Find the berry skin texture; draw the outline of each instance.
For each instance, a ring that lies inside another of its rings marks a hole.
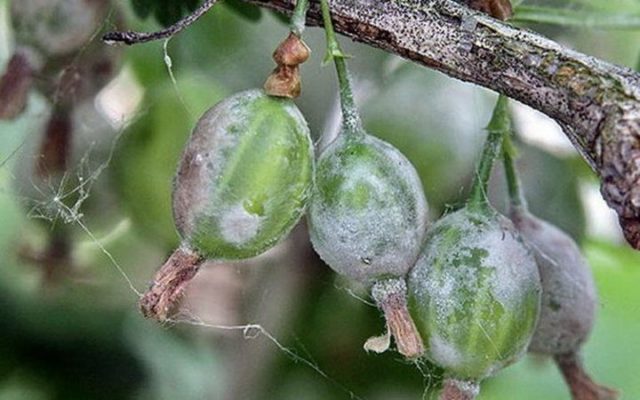
[[[308,216],[312,244],[322,259],[337,272],[360,282],[371,283],[383,279],[404,276],[416,260],[425,232],[428,210],[420,179],[412,165],[396,148],[381,140],[366,134],[354,136],[347,134],[342,134],[323,151],[318,160],[315,185]]]
[[[425,344],[427,358],[445,369],[449,375],[457,379],[479,381],[517,360],[525,353],[538,318],[541,292],[538,272],[534,257],[509,220],[493,211],[479,212],[465,208],[441,218],[429,231],[421,255],[408,277],[409,309]]]
[[[198,122],[183,154],[174,183],[173,210],[176,226],[184,244],[204,258],[219,259],[240,259],[255,256],[269,249],[288,233],[303,214],[311,189],[314,165],[312,143],[306,121],[292,101],[268,96],[261,90],[248,90],[228,97],[207,111]]]
[[[533,249],[538,266],[542,284],[542,297],[540,318],[529,348],[532,352],[555,355],[577,352],[588,336],[594,323],[597,300],[595,285],[587,263],[576,244],[569,236],[553,225],[537,218],[526,211],[516,208],[511,212],[511,218],[517,228]]]

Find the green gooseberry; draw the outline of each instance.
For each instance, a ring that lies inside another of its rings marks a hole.
[[[210,109],[200,118],[186,146],[174,181],[173,200],[173,213],[176,226],[184,244],[204,258],[219,259],[241,259],[258,255],[274,245],[292,229],[304,212],[311,191],[314,163],[312,143],[306,121],[294,103],[288,99],[268,96],[261,90],[248,90],[228,97]]]

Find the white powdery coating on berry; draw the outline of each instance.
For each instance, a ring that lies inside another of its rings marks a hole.
[[[239,139],[237,135],[230,134],[228,128],[231,124],[236,124],[246,118],[237,108],[239,96],[235,95],[228,98],[218,103],[205,112],[198,122],[187,144],[186,153],[193,149],[209,150],[196,152],[190,162],[189,170],[198,176],[192,176],[187,179],[182,179],[183,184],[192,183],[190,187],[182,192],[188,192],[188,207],[182,207],[182,212],[175,214],[177,226],[183,237],[187,237],[194,229],[199,212],[207,208],[211,200],[211,192],[212,188],[199,183],[216,181],[216,176],[222,173],[224,165],[227,160],[227,149],[233,149],[237,144]],[[241,93],[250,101],[259,95],[259,91],[247,91]]]
[[[434,360],[442,360],[443,364],[452,368],[460,368],[466,360],[463,354],[461,354],[457,348],[436,333],[435,333],[429,337],[429,348],[428,350]]]
[[[483,261],[483,265],[492,267],[491,293],[507,310],[516,310],[520,307],[522,299],[521,291],[537,285],[539,278],[538,274],[528,249],[519,242],[512,231],[495,229],[479,231],[461,212],[450,216],[456,218],[455,224],[466,234],[459,245],[468,246],[446,254],[432,255],[442,257],[444,265],[450,265],[457,259],[473,256],[472,249],[487,249],[487,254]],[[430,270],[426,268],[414,268],[411,273],[415,282],[421,281],[422,285],[416,285],[416,289],[420,297],[429,295],[435,303],[438,314],[438,319],[444,323],[452,313],[463,310],[465,306],[457,292],[466,290],[473,291],[479,283],[478,278],[478,269],[470,265],[461,264],[456,266],[447,268],[447,273],[444,280],[435,280],[428,277]],[[437,249],[442,238],[437,238],[427,245],[429,249]],[[500,249],[500,251],[490,251],[493,249]],[[430,252],[425,248],[426,253]]]
[[[455,383],[455,387],[469,397],[469,398],[474,399],[479,395],[480,390],[480,386],[477,382],[471,381],[448,378],[449,381]]]
[[[377,282],[372,286],[371,291],[371,297],[375,300],[377,304],[381,304],[391,295],[399,295],[403,298],[406,298],[407,294],[407,288],[406,283],[404,278],[393,278],[391,279],[385,279]]]
[[[540,291],[539,276],[532,252],[522,242],[510,221],[501,216],[484,217],[461,210],[445,217],[434,225],[415,267],[411,270],[408,280],[410,297],[414,310],[412,315],[431,345],[427,351],[426,356],[440,366],[472,378],[483,378],[499,370],[523,354],[529,344],[530,336],[523,330],[513,337],[506,336],[501,333],[520,324],[534,323],[522,312],[530,309],[531,296]],[[487,341],[478,348],[468,346],[467,340],[475,336]],[[504,311],[494,318],[485,314],[496,304]],[[477,365],[471,371],[470,365]],[[477,313],[468,314],[475,309]]]
[[[221,232],[223,237],[227,242],[239,245],[249,242],[256,236],[259,231],[262,218],[260,216],[247,212],[243,204],[238,204],[219,214]]]
[[[485,261],[486,265],[502,267],[496,268],[494,278],[491,282],[493,286],[492,293],[499,302],[506,308],[510,310],[517,310],[521,305],[523,299],[521,294],[530,288],[539,284],[539,276],[532,260],[530,250],[526,247],[514,236],[513,231],[494,231],[490,234],[485,235],[477,242],[480,247],[488,249],[501,249],[501,251],[490,251]]]
[[[410,269],[417,258],[424,235],[428,217],[427,206],[421,182],[413,166],[398,150],[385,142],[370,136],[365,136],[363,140],[369,150],[376,153],[378,162],[374,166],[370,160],[363,161],[359,160],[348,164],[333,152],[345,143],[342,138],[338,138],[323,153],[318,164],[318,172],[322,163],[327,169],[325,177],[316,175],[316,185],[326,185],[328,180],[338,177],[343,179],[336,190],[343,194],[357,196],[360,190],[367,193],[367,204],[357,207],[341,202],[330,204],[322,200],[322,195],[315,191],[309,207],[310,236],[315,249],[324,261],[337,272],[362,282],[369,283],[381,277],[402,276]]]
[[[524,211],[520,211],[511,215],[517,227],[533,249],[536,256],[542,284],[542,293],[541,312],[537,327],[529,348],[530,351],[547,354],[564,354],[577,351],[586,340],[593,326],[596,311],[597,297],[595,285],[588,265],[576,243],[565,233],[556,227]]]

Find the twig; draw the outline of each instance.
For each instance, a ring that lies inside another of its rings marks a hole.
[[[165,39],[173,36],[192,24],[212,8],[218,0],[206,0],[201,6],[192,13],[165,29],[154,32],[145,32],[123,31],[109,32],[102,37],[102,40],[108,43],[113,43],[122,42],[128,45],[130,45],[152,41]]]

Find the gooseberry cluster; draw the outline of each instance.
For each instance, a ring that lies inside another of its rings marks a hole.
[[[600,400],[616,394],[587,380],[578,359],[578,351],[591,329],[595,307],[595,290],[588,268],[576,245],[560,230],[529,215],[517,187],[517,177],[511,161],[510,126],[507,97],[500,96],[487,129],[488,135],[469,198],[464,207],[450,213],[428,227],[428,206],[418,174],[403,154],[393,146],[366,133],[356,108],[344,55],[334,35],[327,0],[321,1],[327,44],[327,59],[335,63],[340,90],[342,122],[338,136],[315,159],[307,122],[292,100],[300,93],[299,66],[310,54],[301,37],[307,1],[299,0],[296,5],[289,35],[272,55],[277,65],[262,89],[251,89],[228,97],[208,110],[199,120],[187,144],[174,181],[173,198],[174,221],[183,242],[160,269],[141,301],[143,314],[164,321],[205,259],[234,260],[252,257],[271,248],[292,229],[306,211],[311,242],[322,259],[338,273],[369,287],[400,353],[414,362],[425,359],[445,369],[445,381],[441,399],[474,399],[478,393],[480,381],[520,359],[527,350],[554,356],[577,398],[590,389]],[[510,219],[500,214],[489,204],[486,193],[493,165],[502,148],[513,202]],[[387,346],[369,341],[365,348],[383,352]]]

